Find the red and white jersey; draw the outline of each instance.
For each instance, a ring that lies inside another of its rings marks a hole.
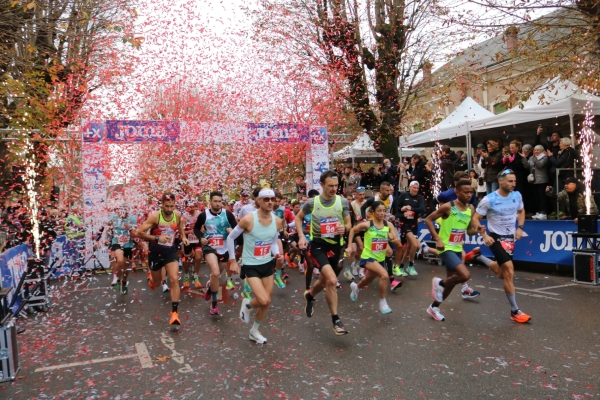
[[[239,215],[242,208],[246,205],[252,203],[248,199],[245,203],[241,200],[240,200],[236,202],[235,203],[233,206],[232,212],[235,217],[239,220],[240,219],[240,215]]]

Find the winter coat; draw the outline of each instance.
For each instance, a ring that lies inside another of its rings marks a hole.
[[[533,184],[549,183],[548,164],[549,159],[545,153],[541,153],[539,160],[534,154],[530,157],[527,164],[529,167],[529,173],[533,173],[535,179]]]

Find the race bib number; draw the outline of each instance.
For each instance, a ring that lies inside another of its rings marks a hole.
[[[405,212],[405,218],[408,219],[414,219],[415,215],[415,212],[410,210]]]
[[[449,245],[461,245],[464,243],[465,235],[465,230],[456,229],[452,229],[448,241]]]
[[[270,241],[258,241],[256,242],[255,243],[254,252],[254,256],[257,258],[266,258],[270,256],[271,250],[271,246],[272,242]]]
[[[199,239],[194,235],[196,234],[189,234],[187,237],[190,244],[195,244],[199,243]]]
[[[163,234],[166,236],[167,240],[165,243],[159,242],[159,245],[167,247],[172,247],[174,244],[175,235],[172,233],[168,233],[170,234]]]
[[[214,249],[219,249],[223,247],[224,245],[224,239],[222,235],[215,235],[209,238],[208,237],[209,245],[209,246],[213,248]]]
[[[502,247],[509,256],[512,256],[514,251],[515,241],[514,243],[514,238],[501,238],[499,240]]]
[[[381,253],[386,251],[388,242],[387,239],[383,238],[373,238],[371,244],[371,252],[375,254]]]
[[[121,244],[125,244],[129,242],[130,241],[130,237],[129,233],[125,233],[118,236],[118,243]]]
[[[336,218],[324,218],[320,220],[320,224],[321,236],[327,238],[333,238],[337,235],[336,234],[338,223],[338,219]]]

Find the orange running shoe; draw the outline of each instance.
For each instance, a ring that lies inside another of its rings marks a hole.
[[[181,325],[181,323],[177,312],[171,312],[171,315],[169,324],[172,325]]]
[[[530,321],[532,317],[524,313],[520,310],[516,310],[515,312],[511,312],[511,319],[516,322],[521,323],[526,323]]]
[[[296,268],[298,268],[298,264],[295,262],[293,261],[289,263],[289,267],[293,269]]]
[[[468,262],[472,261],[475,258],[480,255],[481,251],[480,252],[480,247],[475,247],[474,249],[469,252],[465,255],[465,261]]]
[[[152,278],[151,274],[148,274],[147,277],[148,284],[151,290],[155,290],[156,288],[157,287],[153,284],[152,279]]]
[[[183,279],[183,288],[185,289],[189,289],[190,287],[189,277],[187,276],[186,275]]]

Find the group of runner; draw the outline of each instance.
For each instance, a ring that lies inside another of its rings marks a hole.
[[[244,286],[240,319],[249,324],[251,312],[255,309],[255,318],[248,338],[260,344],[268,340],[258,331],[267,316],[274,287],[285,288],[284,264],[305,273],[305,315],[311,318],[315,313],[314,300],[324,290],[335,334],[345,336],[348,332],[339,315],[338,304],[339,273],[344,270],[344,277],[350,281],[350,300],[357,301],[360,291],[378,277],[379,309],[382,314],[392,313],[386,299],[388,288],[394,291],[403,285],[402,277],[418,275],[414,262],[417,251],[436,253],[444,262],[447,272],[445,279],[435,277],[432,282],[433,303],[426,310],[437,321],[445,320],[439,307],[459,283],[463,299],[471,299],[480,295],[467,284],[471,276],[465,263],[478,261],[486,265],[503,281],[513,320],[524,324],[531,319],[516,306],[514,283],[514,269],[511,256],[515,241],[521,238],[525,215],[521,195],[514,191],[516,180],[511,170],[505,170],[499,177],[499,189],[483,199],[476,209],[470,203],[474,193],[470,181],[456,175],[454,188],[442,195],[444,203],[424,220],[436,245],[435,249],[419,243],[417,227],[425,212],[424,198],[419,194],[419,182],[411,182],[408,191],[394,197],[391,184],[383,182],[377,195],[365,200],[365,190],[359,186],[354,200],[338,196],[338,175],[332,171],[324,171],[320,176],[321,193],[312,189],[304,202],[295,201],[289,208],[281,205],[282,195],[269,188],[255,188],[252,201],[247,191],[242,191],[241,200],[234,204],[233,212],[223,209],[223,195],[219,192],[211,192],[208,208],[200,213],[194,204],[185,213],[175,210],[175,194],[163,193],[160,209],[148,215],[142,223],[122,209],[111,218],[114,289],[127,294],[127,261],[131,260],[134,248],[148,246],[148,285],[153,290],[162,285],[164,291],[170,291],[172,305],[169,324],[181,325],[178,312],[181,290],[179,283],[180,259],[183,255],[183,288],[202,287],[199,275],[202,257],[210,270],[210,278],[205,286],[204,298],[211,302],[210,315],[219,315],[218,296],[222,273],[226,271],[228,289],[233,289],[232,275],[239,274]],[[477,247],[466,255],[463,250],[465,236],[480,234],[497,261],[483,257]],[[481,224],[482,217],[487,217],[487,227]],[[348,258],[349,266],[344,269],[344,257]]]

